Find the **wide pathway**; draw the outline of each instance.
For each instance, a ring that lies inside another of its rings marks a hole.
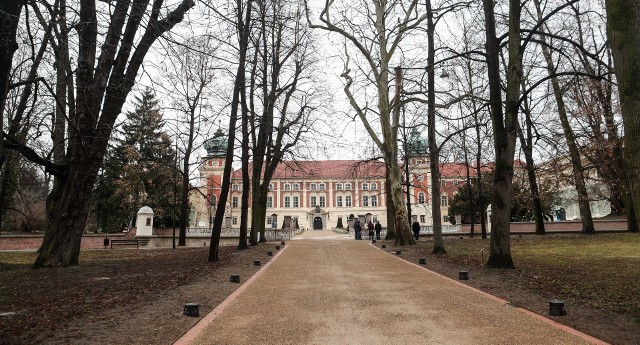
[[[366,241],[344,240],[345,236],[334,236],[321,241],[306,239],[288,242],[284,249],[251,281],[233,298],[202,319],[192,330],[179,340],[176,344],[589,344],[584,340],[454,281],[397,258],[372,246]]]

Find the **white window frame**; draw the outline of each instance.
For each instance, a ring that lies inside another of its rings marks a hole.
[[[348,196],[345,196],[345,207],[352,207],[352,199],[350,195],[346,195]]]
[[[316,190],[317,188],[317,184],[315,183],[311,183],[310,186],[310,190]]]
[[[291,197],[289,196],[285,196],[284,199],[284,207],[286,208],[290,208],[291,206]]]
[[[372,207],[376,207],[378,206],[378,202],[377,197],[376,195],[372,195],[370,198],[370,203]]]
[[[419,192],[418,195],[418,204],[424,204],[426,200],[426,194],[423,192]]]
[[[299,206],[299,197],[297,196],[293,196],[293,205],[291,205],[295,208],[298,208]]]
[[[238,206],[238,198],[237,196],[233,196],[232,199],[232,206],[233,208],[237,208]]]
[[[292,186],[292,190],[296,191],[300,190],[300,187],[298,183],[293,183]]]
[[[361,189],[364,190],[368,190],[369,184],[365,182],[366,183],[362,183],[361,185]]]
[[[310,206],[313,207],[317,206],[317,197],[315,196],[311,196],[310,199]]]
[[[448,206],[448,199],[447,195],[442,195],[441,198],[441,206]]]
[[[267,216],[266,219],[266,223],[267,225],[271,225],[273,220],[271,216]]]
[[[342,183],[338,183],[337,185],[336,183],[336,190],[341,190],[343,189],[343,185]]]
[[[318,186],[318,190],[325,190],[326,188],[326,187],[325,183],[319,183]]]
[[[363,195],[362,198],[362,207],[369,207],[369,197],[367,195]]]
[[[274,189],[274,184],[272,183],[270,183],[268,189],[270,190],[268,191],[273,191]]]
[[[339,207],[343,207],[343,200],[342,196],[336,196],[336,206]]]
[[[322,207],[326,207],[326,200],[325,196],[319,196],[319,206]]]
[[[266,207],[269,208],[273,208],[273,196],[267,196],[267,203]]]
[[[352,188],[352,187],[351,183],[347,183],[343,186],[346,187],[343,189],[347,190],[351,190]]]
[[[424,215],[420,215],[420,223],[426,223],[426,216]]]
[[[239,185],[240,184],[233,184],[232,186],[232,190],[234,191],[238,191],[240,190]]]
[[[284,190],[286,191],[290,191],[291,189],[291,185],[288,183],[284,185]]]
[[[377,183],[373,182],[371,183],[370,184],[370,190],[377,190]]]

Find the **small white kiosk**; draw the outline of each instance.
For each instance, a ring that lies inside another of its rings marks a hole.
[[[149,237],[153,235],[153,218],[154,214],[152,209],[148,206],[144,206],[137,212],[136,229],[137,227],[136,233],[136,237]]]

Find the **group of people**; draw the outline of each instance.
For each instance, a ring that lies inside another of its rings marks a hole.
[[[374,240],[374,230],[375,232],[375,239],[380,241],[380,235],[382,227],[378,220],[375,225],[370,220],[367,224],[368,234],[369,240]],[[354,227],[355,237],[356,240],[362,240],[362,232],[363,228],[359,220],[357,218],[354,223]]]
[[[380,235],[382,227],[378,220],[375,225],[370,220],[367,224],[368,234],[369,240],[374,240],[374,230],[375,232],[375,239],[380,241]],[[362,232],[363,228],[359,219],[355,219],[354,225],[355,239],[360,241],[362,238]],[[412,230],[415,240],[419,240],[420,225],[417,220],[412,223]]]

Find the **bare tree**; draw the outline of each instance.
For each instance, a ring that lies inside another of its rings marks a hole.
[[[3,137],[3,144],[7,147],[18,151],[27,159],[42,166],[57,178],[47,200],[47,226],[45,236],[33,267],[66,266],[78,264],[81,237],[84,230],[89,208],[91,193],[117,117],[134,83],[145,56],[154,42],[165,32],[181,21],[187,11],[194,6],[193,0],[183,0],[161,18],[162,1],[155,1],[149,8],[147,0],[131,1],[120,0],[115,3],[104,4],[89,0],[78,1],[74,26],[78,31],[77,41],[76,96],[66,115],[68,121],[67,150],[63,164],[58,164],[40,156],[32,148],[21,144],[12,137]],[[109,28],[103,37],[98,29],[99,24]],[[0,41],[12,38],[4,35]],[[51,17],[57,17],[58,13],[51,13]],[[142,28],[143,17],[146,26]],[[97,14],[107,11],[104,16]]]
[[[180,227],[178,245],[186,246],[186,230],[189,214],[189,197],[192,184],[190,174],[192,163],[191,158],[197,146],[196,138],[209,132],[210,125],[214,123],[215,115],[208,112],[207,96],[211,95],[211,87],[214,82],[216,63],[213,58],[215,51],[214,42],[206,35],[189,38],[170,53],[169,64],[164,72],[169,86],[166,88],[167,96],[171,101],[171,108],[177,111],[176,120],[180,124],[176,131],[176,136],[175,140],[180,142],[179,148],[182,152],[181,184],[180,197],[179,220]],[[207,204],[212,196],[207,195]]]
[[[401,173],[398,167],[398,148],[397,141],[400,111],[394,111],[393,103],[389,96],[389,86],[391,82],[390,66],[400,45],[406,37],[427,19],[427,15],[418,9],[419,2],[415,0],[405,4],[384,1],[371,3],[363,2],[359,4],[327,2],[320,12],[318,24],[311,24],[311,28],[317,28],[338,34],[358,53],[357,57],[363,59],[365,63],[354,66],[357,70],[365,73],[369,86],[375,90],[376,96],[371,100],[359,101],[352,89],[354,81],[350,61],[358,61],[355,56],[351,56],[345,44],[345,62],[342,76],[345,81],[344,91],[353,109],[381,153],[386,166],[390,193],[387,205],[392,204],[395,211],[393,218],[395,233],[395,243],[399,245],[411,244],[415,243],[410,231],[403,199]],[[369,106],[368,101],[375,103],[375,110]],[[378,130],[373,126],[380,126]]]

